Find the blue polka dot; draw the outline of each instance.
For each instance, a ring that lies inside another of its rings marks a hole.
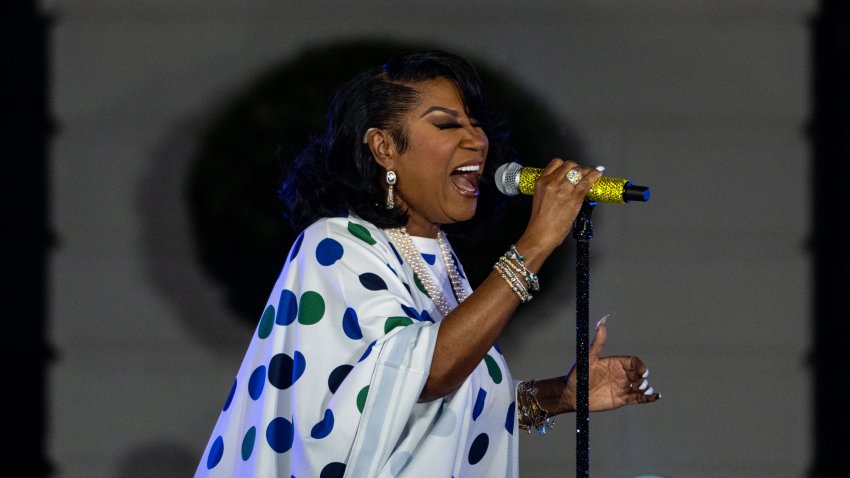
[[[269,382],[278,389],[286,389],[293,385],[302,375],[306,367],[306,360],[301,352],[295,351],[292,358],[288,354],[281,353],[273,356],[269,363],[268,372]]]
[[[290,325],[297,317],[298,308],[296,295],[291,291],[287,289],[283,289],[280,295],[277,313],[275,320],[275,323],[279,325]]]
[[[493,344],[493,348],[501,355],[503,355],[503,354],[499,345],[498,342],[496,342]]]
[[[335,368],[331,373],[328,378],[328,386],[331,393],[335,393],[338,388],[353,368],[353,366],[348,364],[344,364]]]
[[[489,444],[489,436],[485,433],[480,433],[474,440],[470,448],[468,455],[468,460],[471,465],[477,464],[486,454]]]
[[[374,345],[375,345],[376,341],[371,342],[363,354],[358,360],[358,363],[361,362],[369,356],[371,352]]]
[[[433,266],[435,264],[436,260],[436,255],[432,254],[430,254],[422,253],[421,255],[424,261]]]
[[[357,340],[361,339],[363,335],[359,323],[358,317],[356,311],[350,307],[346,309],[346,310],[343,316],[342,324],[343,330],[346,336],[353,340]]]
[[[291,249],[288,261],[292,261],[296,257],[300,250],[303,240],[304,236],[302,232],[296,239]]]
[[[432,318],[427,310],[423,310],[421,316],[421,320],[423,321],[427,321],[433,323],[435,323],[434,319]]]
[[[472,416],[473,420],[477,420],[483,410],[485,400],[487,393],[483,388],[480,388],[478,393],[474,407],[472,412]]]
[[[317,244],[316,253],[317,262],[324,266],[328,266],[333,264],[337,261],[342,258],[344,250],[342,245],[337,241],[331,238],[325,238]]]
[[[342,478],[345,472],[346,466],[344,463],[336,462],[332,462],[325,466],[320,473],[320,478]]]
[[[413,308],[405,305],[401,305],[401,307],[405,314],[409,317],[418,321],[422,321],[422,319],[419,313]]]
[[[212,469],[217,466],[221,459],[223,455],[224,451],[224,444],[222,436],[218,436],[213,443],[209,451],[206,464],[207,469]]]
[[[505,428],[509,434],[513,434],[514,429],[515,417],[515,402],[511,402],[508,408],[505,421]]]
[[[230,391],[227,397],[223,406],[222,411],[226,411],[229,407],[231,404],[234,397],[237,386],[238,379],[235,379],[233,383]]]
[[[285,453],[291,449],[294,439],[294,427],[292,423],[283,417],[277,417],[271,421],[266,429],[266,439],[270,447],[277,453]]]
[[[383,290],[387,290],[388,288],[385,282],[381,277],[376,274],[369,272],[360,275],[359,280],[364,287],[369,290],[376,291]]]
[[[395,255],[399,263],[403,263],[404,262],[401,257],[400,255],[392,243],[388,243],[388,244]]]
[[[265,382],[266,374],[266,367],[262,365],[256,368],[249,378],[248,388],[250,397],[254,400],[258,400],[262,393]]]
[[[398,276],[398,274],[394,268],[389,264],[386,264],[387,266],[395,276]]]
[[[331,410],[327,409],[322,420],[312,427],[311,432],[311,437],[315,439],[322,439],[329,435],[332,430],[334,426],[334,416]]]

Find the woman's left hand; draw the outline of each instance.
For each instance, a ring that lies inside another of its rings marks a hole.
[[[588,356],[589,360],[588,411],[602,411],[615,409],[625,405],[654,402],[662,397],[650,386],[647,379],[649,372],[641,359],[635,356],[618,356],[600,357],[607,337],[607,332],[604,321],[597,326],[595,336],[590,346]],[[576,410],[576,392],[577,388],[576,369],[575,364],[569,373],[566,387],[563,391],[567,410]]]

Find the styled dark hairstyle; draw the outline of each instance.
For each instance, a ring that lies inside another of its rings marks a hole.
[[[333,97],[327,114],[324,132],[311,137],[307,146],[288,162],[284,157],[284,177],[279,190],[284,215],[297,232],[321,218],[345,215],[350,211],[380,227],[398,227],[407,223],[407,213],[398,207],[388,211],[384,205],[386,193],[381,184],[384,172],[373,158],[369,145],[362,142],[367,129],[373,127],[388,130],[401,153],[406,150],[408,141],[402,118],[418,101],[418,93],[412,85],[432,79],[445,78],[455,83],[469,115],[479,121],[490,143],[488,156],[479,187],[481,192],[475,217],[465,223],[446,225],[446,232],[469,238],[497,220],[505,209],[505,198],[496,189],[494,183],[495,170],[503,163],[513,159],[515,151],[507,145],[507,135],[502,117],[489,109],[478,74],[468,62],[459,56],[441,50],[428,50],[398,54],[382,66],[360,73],[342,86]]]

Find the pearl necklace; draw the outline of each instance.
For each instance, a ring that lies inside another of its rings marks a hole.
[[[431,273],[422,259],[420,251],[416,248],[405,227],[384,229],[402,257],[412,268],[418,278],[441,313],[445,316],[450,312],[451,307],[441,289],[434,283]],[[470,293],[461,279],[457,268],[450,254],[448,244],[443,231],[439,231],[437,237],[438,244],[441,252],[441,257],[448,273],[452,288],[458,303],[466,299]]]

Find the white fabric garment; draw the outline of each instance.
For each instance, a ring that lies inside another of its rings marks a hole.
[[[360,218],[324,218],[306,229],[294,244],[269,299],[196,472],[196,477],[439,477],[516,477],[518,470],[514,383],[498,346],[494,346],[456,392],[441,399],[423,403],[417,402],[427,379],[441,315],[389,241],[386,233]],[[439,248],[416,239],[426,256],[436,252],[435,264],[440,264]],[[440,280],[447,298],[454,299],[447,281]],[[463,270],[451,251],[462,275]]]

